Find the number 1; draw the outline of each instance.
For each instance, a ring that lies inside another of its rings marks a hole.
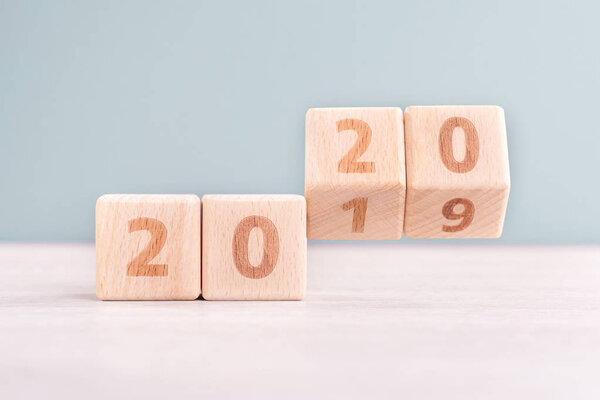
[[[351,209],[354,209],[353,215],[352,226],[352,233],[363,233],[364,231],[365,219],[366,215],[368,198],[355,198],[343,204],[341,207],[345,212]]]

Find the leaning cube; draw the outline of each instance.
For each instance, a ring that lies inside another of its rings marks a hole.
[[[405,110],[405,131],[407,166],[407,194],[405,224],[405,235],[410,238],[495,238],[501,236],[510,188],[509,166],[504,111],[498,106],[411,106]]]
[[[305,186],[308,217],[307,229],[309,239],[398,239],[402,236],[406,187],[405,172],[403,120],[401,108],[324,108],[309,110],[306,115]]]
[[[304,298],[306,287],[306,207],[304,197],[296,195],[205,195],[202,199],[202,297],[207,300],[300,300]]]
[[[195,195],[104,195],[98,199],[96,206],[96,252],[97,274],[97,296],[104,300],[192,300],[198,298],[200,293],[200,199]]]

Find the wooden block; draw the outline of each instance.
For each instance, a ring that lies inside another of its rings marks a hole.
[[[202,200],[202,239],[202,295],[207,300],[300,300],[304,298],[306,283],[306,206],[304,197],[296,195],[205,195]]]
[[[198,298],[200,293],[200,199],[195,195],[104,195],[98,199],[96,206],[96,251],[97,273],[97,297],[104,300],[192,300]]]
[[[402,236],[406,187],[404,149],[404,138],[402,112],[400,108],[326,108],[309,110],[306,115],[305,194],[307,201],[309,239],[398,239]]]
[[[413,106],[405,110],[405,132],[407,164],[407,191],[405,231],[407,237],[418,238],[495,238],[501,236],[510,187],[510,181],[504,110],[495,106]]]

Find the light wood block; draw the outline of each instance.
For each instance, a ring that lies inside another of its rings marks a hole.
[[[306,205],[304,197],[296,195],[205,195],[202,200],[202,296],[207,300],[300,300],[304,298],[306,287]]]
[[[198,298],[200,293],[200,199],[195,195],[104,195],[98,199],[96,206],[96,237],[97,297],[104,300],[192,300]]]
[[[407,198],[404,230],[407,237],[416,238],[498,238],[502,232],[510,188],[509,166],[504,113],[502,108],[495,106],[412,106],[405,109],[405,131],[407,166]]]
[[[325,108],[309,110],[306,115],[305,194],[307,202],[308,218],[308,239],[398,239],[402,236],[406,186],[404,148],[404,137],[402,113],[401,108]]]

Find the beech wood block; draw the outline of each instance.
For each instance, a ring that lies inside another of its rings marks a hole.
[[[306,203],[304,197],[297,195],[205,195],[202,200],[202,295],[205,300],[300,300],[304,298],[306,287],[306,260],[307,256],[306,233]]]
[[[200,199],[195,195],[103,195],[96,202],[96,252],[97,274],[97,297],[104,300],[194,300],[200,296]]]
[[[406,188],[403,120],[401,108],[323,108],[307,110],[306,119],[305,189],[308,214],[308,239],[398,239],[402,236]]]
[[[510,188],[510,177],[504,112],[502,108],[495,106],[410,106],[405,111],[405,131],[407,166],[407,195],[404,233],[411,238],[498,238],[502,232]]]

